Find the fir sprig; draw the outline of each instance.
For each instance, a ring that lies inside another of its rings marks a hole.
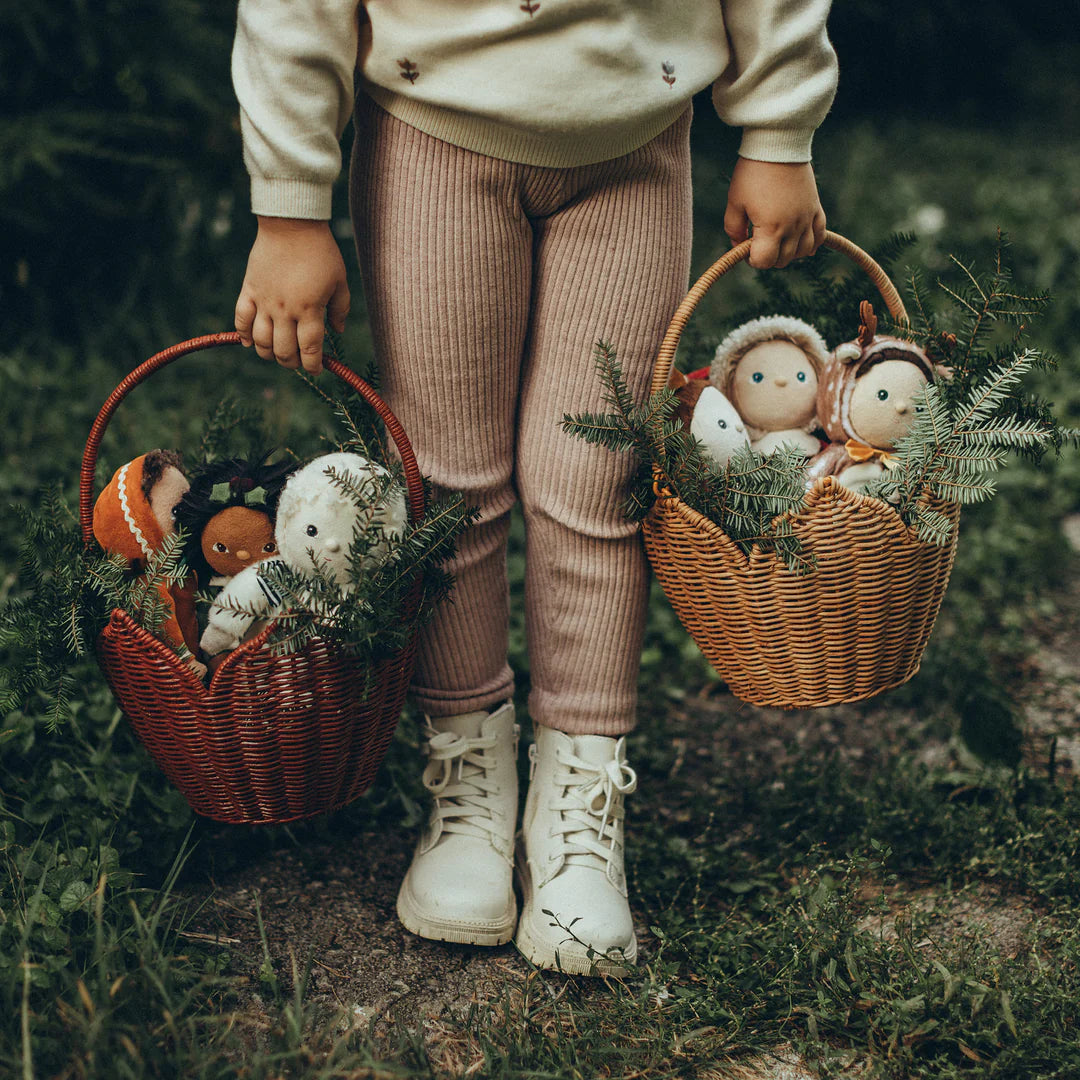
[[[633,521],[645,517],[654,501],[653,466],[658,466],[671,493],[717,523],[744,552],[756,547],[774,552],[795,572],[805,572],[811,566],[791,528],[790,516],[805,503],[804,457],[785,447],[768,458],[748,448],[734,455],[726,467],[720,468],[702,454],[700,444],[674,415],[678,404],[675,392],[667,387],[651,395],[642,405],[634,403],[613,345],[599,340],[595,345],[594,363],[604,388],[604,399],[614,411],[608,414],[563,415],[563,431],[616,452],[632,452],[638,462],[622,511]]]
[[[74,665],[89,656],[94,642],[114,608],[122,608],[151,633],[159,634],[168,611],[160,590],[186,578],[187,570],[182,558],[184,538],[179,534],[172,535],[150,559],[144,573],[133,574],[122,556],[108,556],[96,544],[84,545],[76,515],[57,488],[40,492],[37,507],[13,506],[23,536],[18,559],[18,595],[0,609],[0,650],[4,650],[3,683],[0,687],[0,712],[5,714],[23,706],[35,693],[46,692],[51,698],[49,724],[53,729],[69,717]]]
[[[17,563],[17,594],[0,611],[0,649],[5,655],[3,683],[0,687],[0,714],[16,710],[41,691],[51,697],[49,724],[54,727],[70,716],[70,695],[74,686],[71,667],[87,654],[88,646],[106,619],[106,610],[91,585],[91,556],[84,550],[76,517],[57,487],[40,492],[38,510],[16,505],[11,508],[22,534]]]
[[[1003,464],[1009,451],[1045,446],[1053,437],[1053,427],[1041,419],[1019,417],[1006,411],[1024,375],[1037,363],[1037,354],[1028,349],[992,370],[970,388],[964,400],[951,406],[941,383],[928,384],[917,401],[914,420],[906,436],[895,446],[895,465],[868,492],[895,505],[903,520],[914,527],[921,540],[940,544],[948,542],[954,529],[946,515],[928,505],[929,498],[966,505],[986,500],[996,491],[993,475]]]
[[[330,474],[331,480],[357,505],[358,515],[349,550],[349,578],[343,585],[314,560],[309,567],[294,567],[277,558],[265,561],[257,570],[281,602],[271,614],[274,624],[267,643],[276,655],[294,654],[317,638],[329,640],[369,666],[400,650],[449,594],[453,579],[442,565],[453,557],[460,530],[477,519],[478,511],[467,507],[461,494],[430,499],[423,521],[408,524],[402,533],[388,532],[375,508],[401,480],[394,474],[358,485],[347,477]],[[266,618],[266,613],[227,603],[222,609],[253,618]],[[405,615],[414,601],[418,605],[415,616]]]
[[[300,369],[298,373],[310,391],[330,406],[344,433],[344,438],[332,440],[335,448],[342,451],[359,453],[370,460],[381,461],[385,458],[386,433],[384,425],[376,413],[359,394],[346,384],[335,381],[332,390],[327,390],[325,384]],[[327,324],[324,341],[325,354],[340,362],[344,362],[341,337]],[[379,385],[379,372],[374,363],[370,363],[360,376],[376,391]]]

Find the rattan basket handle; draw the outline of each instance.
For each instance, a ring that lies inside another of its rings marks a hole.
[[[176,344],[152,356],[127,375],[113,391],[102,406],[89,433],[81,464],[79,498],[80,522],[83,540],[88,544],[93,541],[93,505],[96,464],[101,441],[115,410],[131,390],[156,372],[186,355],[216,347],[239,344],[240,336],[235,332],[225,332],[198,337]],[[347,366],[324,354],[323,363],[325,368],[352,388],[374,409],[384,423],[399,452],[404,471],[410,520],[415,523],[423,519],[425,507],[422,478],[411,445],[400,423],[385,403],[369,385]]]
[[[657,354],[650,392],[655,393],[664,389],[668,381],[678,344],[687,322],[701,300],[717,280],[749,256],[752,241],[746,240],[737,245],[715,262],[694,284],[675,312]],[[908,317],[899,293],[880,265],[866,252],[851,241],[836,233],[827,231],[822,245],[848,257],[866,274],[881,296],[894,321],[908,323]]]

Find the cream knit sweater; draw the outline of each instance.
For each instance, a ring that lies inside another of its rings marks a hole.
[[[331,189],[341,167],[339,140],[352,111],[355,71],[359,87],[390,113],[418,129],[469,150],[524,164],[559,167],[590,164],[632,152],[673,122],[696,92],[710,85],[719,118],[743,129],[741,156],[775,162],[808,162],[812,135],[831,104],[836,84],[836,57],[824,30],[830,0],[517,0],[361,0],[240,0],[232,69],[241,115],[245,161],[252,179],[252,209],[259,215],[317,219],[330,217]]]

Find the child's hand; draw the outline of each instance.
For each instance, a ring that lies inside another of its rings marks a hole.
[[[245,347],[253,343],[260,358],[271,359],[288,368],[303,367],[314,375],[322,370],[324,315],[328,308],[330,325],[341,333],[351,303],[342,255],[326,221],[260,217],[257,237],[250,254],[246,274],[235,311],[235,325]]]
[[[735,245],[748,238],[748,226],[753,225],[752,244],[748,262],[756,268],[786,267],[793,259],[812,255],[824,240],[826,218],[820,202],[811,164],[761,162],[740,157],[732,174],[724,223],[725,231]]]

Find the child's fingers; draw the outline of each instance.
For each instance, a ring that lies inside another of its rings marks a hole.
[[[798,234],[785,236],[780,243],[776,262],[773,264],[775,268],[780,269],[785,268],[796,258],[800,240],[800,236]]]
[[[799,239],[797,248],[795,258],[804,258],[813,255],[820,243],[812,227],[808,227],[802,233]]]
[[[299,346],[300,360],[305,370],[311,374],[319,374],[323,369],[322,361],[324,328],[321,318],[306,317],[297,326],[297,339]]]
[[[724,224],[724,231],[734,246],[749,238],[749,220],[744,208],[740,205],[729,202],[725,211]]]
[[[295,321],[289,318],[283,317],[274,322],[273,339],[273,355],[278,364],[289,369],[294,369],[300,366],[300,358],[297,337],[297,325]]]
[[[236,305],[234,316],[234,324],[237,331],[240,335],[241,344],[249,348],[252,344],[252,328],[257,312],[257,307],[253,299],[245,293],[241,293]]]
[[[346,317],[349,313],[351,301],[350,293],[346,283],[343,278],[338,283],[328,305],[328,316],[330,324],[335,331],[341,334],[344,330]]]
[[[256,315],[252,328],[251,335],[257,354],[263,359],[270,360],[274,358],[273,346],[274,334],[274,326],[270,317],[264,312],[260,310]]]
[[[749,264],[756,269],[765,269],[775,267],[780,256],[781,246],[780,234],[755,227],[752,238],[750,253],[748,259]]]

